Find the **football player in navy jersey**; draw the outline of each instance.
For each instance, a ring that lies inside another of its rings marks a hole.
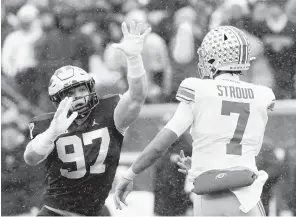
[[[122,96],[113,95],[100,99],[96,96],[94,81],[83,69],[73,66],[65,66],[56,70],[50,81],[49,88],[49,98],[56,105],[57,109],[55,113],[49,113],[33,118],[29,125],[30,129],[31,140],[27,145],[24,155],[25,162],[30,165],[36,165],[45,160],[46,180],[46,189],[44,195],[44,205],[37,216],[77,215],[99,215],[111,188],[112,184],[119,161],[124,132],[137,119],[147,94],[147,86],[146,75],[141,56],[144,38],[150,33],[151,29],[146,29],[142,35],[141,23],[130,22],[129,28],[126,23],[121,24],[124,37],[121,43],[112,45],[116,49],[121,50],[127,57],[129,90]]]

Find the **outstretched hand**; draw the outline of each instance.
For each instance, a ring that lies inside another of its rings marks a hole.
[[[121,50],[126,56],[128,58],[135,56],[140,54],[143,48],[143,43],[146,36],[150,34],[151,30],[151,27],[147,28],[144,32],[145,33],[141,34],[142,27],[142,23],[135,23],[135,21],[132,21],[129,25],[129,31],[127,25],[124,21],[122,24],[122,31],[124,38],[121,43],[114,43],[112,46],[117,49]]]
[[[122,209],[121,204],[121,202],[128,206],[126,202],[126,198],[131,191],[132,193],[133,187],[133,181],[122,177],[122,178],[117,185],[115,189],[115,192],[113,197],[116,208],[117,209]]]
[[[78,115],[78,113],[77,112],[73,112],[68,118],[68,114],[72,104],[73,98],[71,97],[65,97],[60,103],[54,116],[52,122],[51,120],[50,128],[55,136],[58,136],[65,132],[76,118]]]
[[[185,151],[181,150],[180,155],[177,156],[177,163],[180,168],[177,170],[180,172],[186,175],[187,175],[189,170],[191,167],[191,157],[187,156],[188,157],[185,157],[184,152]]]

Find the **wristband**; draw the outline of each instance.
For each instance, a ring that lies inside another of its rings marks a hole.
[[[132,165],[127,171],[124,176],[124,178],[128,180],[133,181],[133,180],[136,176],[137,174],[134,173],[132,169]]]
[[[36,141],[36,142],[33,143],[32,146],[31,145],[33,151],[40,155],[46,155],[51,147],[53,146],[53,143],[48,144],[40,143]]]
[[[54,142],[57,137],[53,135],[51,131],[50,130],[46,130],[45,132],[35,137],[34,141],[31,146],[33,151],[34,151],[40,155],[45,155],[49,152],[47,151],[52,148],[54,144]]]

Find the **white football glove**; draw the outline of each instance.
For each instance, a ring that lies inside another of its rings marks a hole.
[[[49,128],[50,130],[53,134],[56,137],[60,135],[65,132],[76,118],[78,115],[78,113],[77,112],[73,112],[70,116],[71,117],[67,117],[69,111],[71,107],[72,101],[73,103],[73,98],[71,97],[65,97],[60,103],[54,116]]]
[[[122,24],[122,31],[124,38],[121,43],[114,43],[112,46],[117,49],[121,50],[126,56],[128,58],[135,56],[140,54],[143,48],[143,43],[146,36],[151,32],[151,28],[146,29],[144,33],[141,36],[141,28],[142,24],[140,23],[136,24],[133,20],[129,25],[130,26],[130,30],[128,32],[128,28],[126,23],[124,21]]]

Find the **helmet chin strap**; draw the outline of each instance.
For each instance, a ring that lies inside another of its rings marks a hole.
[[[85,111],[80,114],[78,114],[77,118],[75,120],[76,124],[79,125],[83,124],[88,118],[90,115],[92,111],[99,103],[99,102],[97,103],[92,107],[90,109],[86,109]]]
[[[88,112],[88,113],[82,116],[83,115],[78,115],[76,119],[73,121],[75,121],[77,125],[81,125],[82,124],[87,120],[91,113],[91,111]]]
[[[94,106],[90,107],[89,104],[85,107],[88,107],[86,110],[78,114],[77,119],[82,119],[86,117],[88,117],[91,112],[99,103],[98,101]]]
[[[71,104],[72,111],[69,111],[69,115],[74,112],[78,112],[78,115],[76,119],[77,120],[81,123],[77,123],[78,125],[84,122],[90,114],[93,109],[99,104],[99,101],[94,99],[98,99],[92,97],[97,97],[91,93],[91,94],[79,98],[75,100],[74,101],[78,100],[82,98],[84,98],[84,105],[81,106],[77,109],[76,110],[72,103],[72,106]],[[87,96],[89,96],[89,98],[87,101]],[[93,103],[98,102],[95,104]],[[94,101],[91,101],[92,100]],[[83,111],[80,111],[81,110]]]
[[[78,112],[79,115],[82,115],[83,114],[90,109],[89,100],[90,100],[89,98],[88,102],[86,97],[88,96],[82,96],[84,97],[80,97],[75,100],[74,101],[74,102],[83,98],[84,100],[84,102],[82,106],[78,107],[78,109],[74,108],[72,104],[71,106],[73,111],[76,112],[74,111]],[[82,110],[80,113],[79,110],[80,110],[82,109]]]
[[[83,118],[89,114],[87,113],[91,110],[90,109],[88,104],[84,106],[83,107],[84,110],[80,112],[78,112],[78,116],[77,117],[78,119]],[[75,112],[75,108],[73,111]]]

